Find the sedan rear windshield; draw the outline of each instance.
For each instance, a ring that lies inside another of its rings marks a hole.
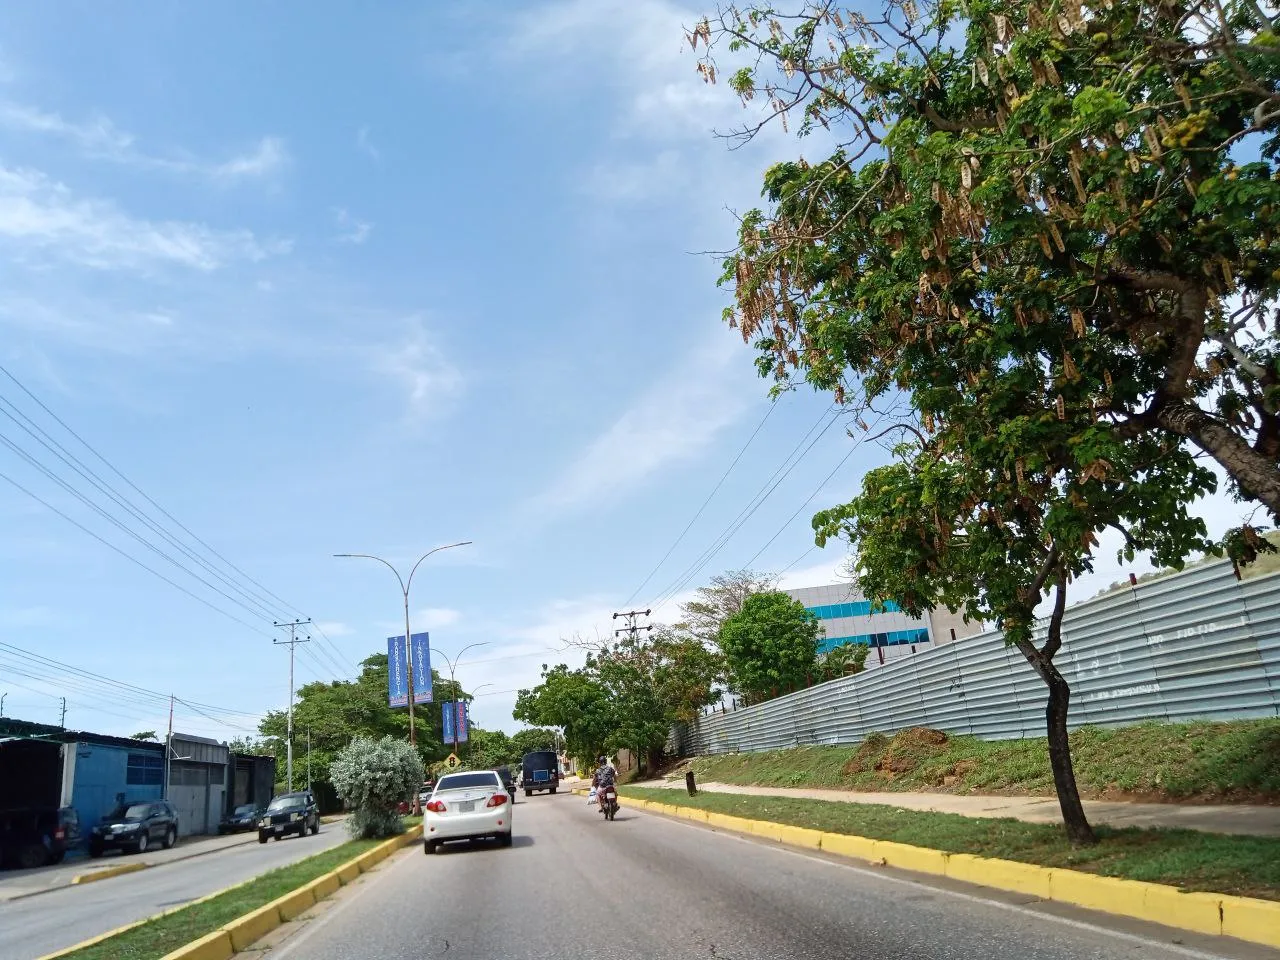
[[[471,773],[451,775],[441,778],[436,788],[437,792],[460,789],[487,787],[500,787],[501,783],[497,774],[492,772]]]

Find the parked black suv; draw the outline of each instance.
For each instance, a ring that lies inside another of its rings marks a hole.
[[[177,842],[179,827],[178,813],[168,801],[158,800],[123,804],[105,817],[91,831],[89,845],[90,857],[101,857],[108,849],[119,849],[142,853],[157,843],[167,849]]]
[[[0,811],[0,865],[28,869],[62,862],[67,849],[79,842],[79,820],[73,807],[60,808],[28,808]]]
[[[318,833],[320,824],[318,806],[312,794],[304,791],[277,796],[271,801],[258,823],[258,841],[264,844],[273,837],[277,840],[290,833],[296,833],[299,837],[304,836],[309,828],[313,835]]]

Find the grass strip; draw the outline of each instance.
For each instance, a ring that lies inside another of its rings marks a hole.
[[[903,843],[955,853],[964,853],[1175,886],[1185,890],[1207,891],[1280,901],[1280,838],[1239,836],[1180,830],[1095,827],[1100,843],[1090,848],[1072,848],[1059,826],[1004,819],[970,818],[953,814],[915,811],[887,806],[830,801],[701,793],[693,797],[672,790],[626,787],[623,796],[824,831]]]
[[[288,866],[274,869],[208,900],[172,912],[69,955],[77,960],[158,960],[174,950],[280,897],[333,870],[384,841],[356,839]]]
[[[926,729],[911,729],[890,737],[875,732],[857,745],[803,747],[782,750],[697,757],[689,763],[702,781],[754,786],[809,787],[878,791],[907,791],[1054,796],[1046,738],[986,741],[969,736],[950,736]],[[1224,722],[1146,723],[1117,728],[1083,727],[1070,734],[1076,779],[1085,798],[1135,798],[1153,800],[1249,801],[1271,803],[1280,800],[1280,718]]]

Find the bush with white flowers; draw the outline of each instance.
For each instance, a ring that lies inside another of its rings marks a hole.
[[[405,741],[387,736],[379,740],[357,737],[335,757],[330,766],[330,778],[337,794],[354,812],[348,822],[349,833],[356,838],[379,838],[401,833],[404,827],[396,806],[413,795],[423,782],[423,766],[414,748]]]

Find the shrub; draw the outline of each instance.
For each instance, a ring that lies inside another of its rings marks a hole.
[[[388,736],[379,740],[357,737],[335,757],[330,766],[330,779],[338,795],[354,811],[348,822],[348,828],[354,838],[382,838],[403,832],[403,825],[396,806],[419,787],[423,780],[423,766],[413,747],[404,741]]]

